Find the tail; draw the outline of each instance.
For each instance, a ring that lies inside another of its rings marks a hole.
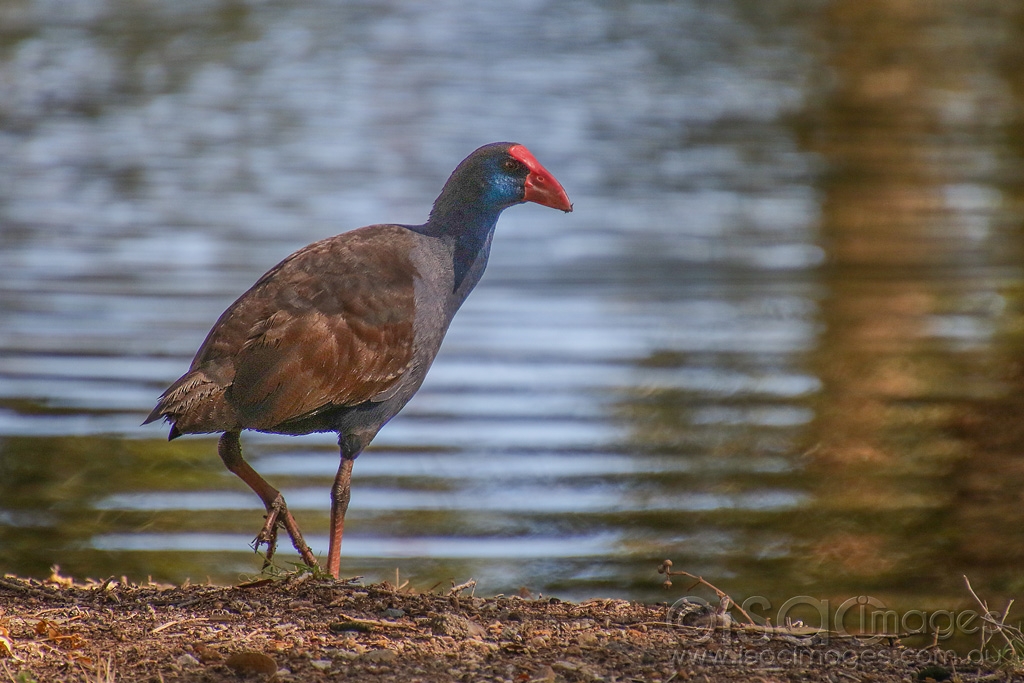
[[[140,424],[144,425],[149,424],[161,418],[166,418],[171,424],[170,430],[168,436],[168,442],[182,435],[182,433],[178,428],[173,415],[164,411],[163,399],[166,397],[166,392],[161,398],[157,405],[144,421]]]
[[[171,424],[168,440],[172,440],[184,434],[218,432],[238,429],[238,420],[235,410],[227,403],[225,395],[226,387],[215,375],[202,368],[191,371],[172,384],[160,397],[156,406],[142,424],[148,424],[162,418]]]

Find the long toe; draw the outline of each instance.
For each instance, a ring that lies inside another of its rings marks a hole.
[[[319,567],[318,562],[303,537],[301,530],[288,509],[283,496],[279,495],[268,508],[264,525],[254,541],[254,545],[258,551],[259,545],[266,544],[267,548],[265,567],[269,564],[276,550],[278,528],[283,526],[288,533],[294,547],[305,564],[310,567]]]
[[[313,567],[319,566],[313,554],[302,535],[302,531],[289,510],[284,497],[279,495],[266,512],[266,520],[256,539],[257,543],[267,543],[267,561],[271,557],[278,541],[278,527],[283,525],[292,541],[292,546],[302,559],[306,566]]]
[[[277,537],[279,522],[279,517],[281,508],[275,506],[267,511],[265,523],[253,541],[251,545],[256,552],[260,552],[261,546],[266,545],[264,568],[270,565],[273,557],[276,551],[277,543]]]

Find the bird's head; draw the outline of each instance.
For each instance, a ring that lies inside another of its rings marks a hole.
[[[448,208],[454,204],[475,205],[484,210],[501,210],[520,203],[531,202],[571,213],[573,207],[560,183],[540,164],[529,150],[521,144],[505,142],[486,145],[476,150],[459,165],[452,174],[435,206],[435,210],[441,206]]]
[[[524,145],[513,143],[498,144],[497,149],[486,157],[491,160],[490,169],[491,196],[497,201],[507,201],[509,205],[524,202],[532,202],[571,213],[573,207],[565,191],[553,175],[542,166]]]

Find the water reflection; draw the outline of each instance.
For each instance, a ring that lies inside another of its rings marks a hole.
[[[1020,388],[996,380],[1000,328],[1006,324],[1006,251],[1019,253],[1016,230],[1005,230],[1019,216],[1020,202],[1004,202],[1000,178],[1021,160],[1006,151],[995,132],[1007,125],[1009,111],[991,103],[995,61],[976,49],[978,36],[968,30],[937,42],[933,26],[951,17],[938,7],[900,6],[900,30],[893,31],[893,15],[865,12],[862,3],[835,3],[820,30],[832,49],[836,83],[808,116],[806,142],[835,171],[822,181],[822,241],[828,245],[829,267],[821,271],[829,296],[820,309],[825,330],[811,362],[823,384],[808,457],[821,524],[801,543],[811,573],[845,583],[902,586],[956,594],[962,575],[989,563],[963,563],[966,542],[979,528],[962,524],[964,472],[1001,480],[1008,473],[1005,467],[990,469],[963,434],[951,428],[991,399],[1015,403]],[[839,20],[850,35],[839,39],[834,22]]]
[[[526,141],[569,188],[578,210],[565,222],[523,207],[502,218],[488,275],[461,313],[423,390],[357,463],[346,540],[346,571],[381,579],[399,567],[423,582],[475,576],[488,593],[526,586],[571,597],[605,594],[662,599],[653,570],[665,556],[736,594],[839,597],[870,592],[891,604],[957,606],[964,572],[993,600],[1021,589],[1021,464],[1021,247],[1024,78],[1019,71],[1024,24],[1009,2],[958,7],[854,0],[773,9],[746,3],[508,4],[483,11],[457,3],[233,4],[229,9],[194,3],[151,6],[100,0],[60,10],[46,2],[0,4],[0,532],[5,570],[43,576],[54,561],[76,575],[233,580],[260,567],[246,547],[261,518],[257,499],[222,468],[208,437],[164,442],[162,431],[137,426],[161,390],[181,372],[219,312],[269,266],[306,242],[375,220],[420,221],[455,160],[482,142],[501,138]],[[287,495],[317,552],[326,547],[327,493],[338,458],[333,437],[245,436],[247,454]]]

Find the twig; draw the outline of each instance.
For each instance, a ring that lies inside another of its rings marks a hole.
[[[54,589],[27,585],[15,579],[9,579],[0,577],[0,589],[5,589],[28,594],[51,600],[60,592]],[[64,599],[65,603],[72,601],[68,599]]]
[[[154,634],[176,625],[184,623],[195,622],[209,621],[208,617],[195,617],[193,618],[185,618],[168,622],[151,630],[150,635]]]
[[[671,560],[665,560],[658,570],[660,574],[664,574],[668,577],[677,576],[684,576],[695,580],[695,583],[689,587],[691,589],[698,585],[703,585],[715,592],[722,606],[721,610],[723,613],[731,607],[735,607],[751,625],[757,625],[750,615],[726,593],[701,577],[682,570],[674,571],[672,569],[673,564]],[[666,588],[671,587],[672,583],[669,577],[664,584]]]
[[[452,582],[452,587],[449,592],[449,596],[454,596],[458,594],[462,591],[468,588],[472,588],[471,597],[475,592],[475,587],[477,583],[473,578],[461,584],[455,585],[453,580]]]
[[[13,675],[7,666],[6,662],[0,662],[3,664],[4,672],[7,676],[11,683],[17,683],[17,682]]]
[[[988,605],[978,597],[966,575],[963,576],[968,590],[982,609],[983,615],[987,615],[989,611]],[[986,634],[986,629],[982,627],[981,636],[980,650],[984,650],[992,636]],[[985,616],[982,617],[984,622]]]
[[[1024,632],[1019,628],[1004,623],[1014,602],[1010,600],[998,620],[994,618],[987,602],[981,600],[972,587],[968,578],[965,574],[963,577],[968,590],[984,612],[981,616],[982,620],[994,626],[996,631],[1005,641],[1016,659],[1021,657],[1018,647],[1024,646]],[[981,647],[983,650],[991,639],[991,634],[987,638],[983,627]]]
[[[395,582],[393,587],[395,593],[401,592],[410,582],[409,578],[402,582],[400,584],[400,572],[399,567],[396,566],[395,571]]]
[[[379,620],[357,618],[348,616],[339,612],[338,617],[343,621],[361,625],[408,629],[417,627],[414,625],[398,622]]]

